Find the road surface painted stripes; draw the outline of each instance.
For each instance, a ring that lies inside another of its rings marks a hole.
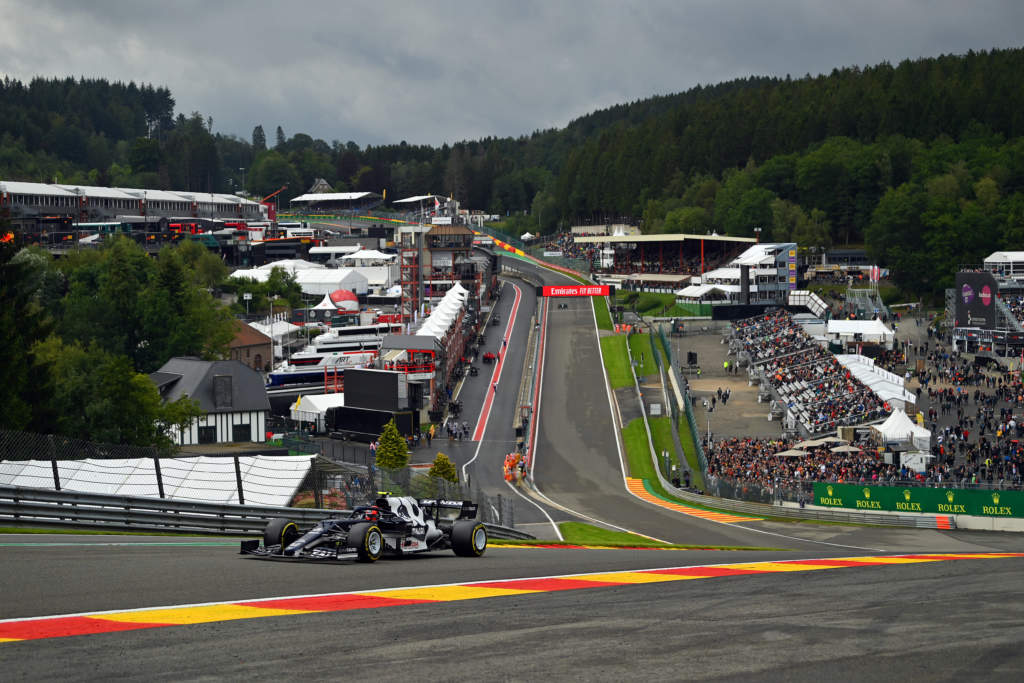
[[[164,607],[6,620],[0,621],[0,643],[106,633],[247,619],[393,607],[415,604],[436,603],[494,598],[567,590],[584,590],[592,588],[787,572],[820,571],[856,567],[896,565],[933,562],[1024,557],[1024,553],[941,553],[772,561],[605,572],[562,576],[499,580],[446,585],[407,587],[322,595],[285,597],[245,601]]]
[[[668,500],[651,491],[647,480],[635,478],[627,478],[627,488],[634,495],[649,503],[688,515],[717,522],[734,523],[761,520],[756,517],[749,517],[717,512],[695,507]]]

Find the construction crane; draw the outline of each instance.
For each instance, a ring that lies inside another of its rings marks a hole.
[[[288,188],[288,184],[284,185],[276,191],[264,197],[261,201],[261,203],[265,203],[279,194]]]

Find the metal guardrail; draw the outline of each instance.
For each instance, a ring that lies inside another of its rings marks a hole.
[[[341,510],[222,504],[124,496],[117,496],[0,485],[0,526],[27,527],[86,528],[92,530],[151,532],[169,532],[239,535],[260,534],[269,520],[277,518],[291,519],[302,525],[311,525],[327,516],[340,514]],[[491,536],[500,539],[528,540],[535,538],[530,534],[497,524],[484,524]]]
[[[536,540],[536,537],[531,534],[508,527],[495,524],[484,523],[490,537],[495,539],[504,540]]]
[[[270,519],[287,518],[303,523],[312,523],[337,510],[209,503],[141,497],[108,495],[13,486],[0,486],[0,525],[17,526],[41,526],[101,528],[110,530],[199,532],[209,534],[241,534],[261,532]]]

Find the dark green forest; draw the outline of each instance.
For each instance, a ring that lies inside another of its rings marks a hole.
[[[255,128],[248,140],[216,132],[211,116],[174,114],[174,99],[166,89],[94,80],[3,81],[0,102],[0,177],[8,179],[229,192],[242,188],[260,197],[288,184],[282,202],[304,191],[320,176],[338,190],[387,191],[390,198],[435,191],[453,195],[466,207],[509,216],[508,230],[554,232],[576,222],[637,220],[645,232],[682,231],[752,235],[757,226],[771,239],[796,239],[804,246],[863,245],[907,293],[933,296],[950,284],[957,264],[976,263],[994,249],[1020,247],[1024,222],[1024,50],[1014,48],[838,69],[826,75],[791,78],[748,78],[611,107],[574,120],[563,129],[539,131],[516,138],[489,138],[436,147],[399,144],[361,147],[357,142],[323,141],[301,133],[288,136],[278,122]]]
[[[104,443],[170,447],[166,427],[188,423],[199,408],[188,398],[164,405],[154,384],[146,377],[173,356],[223,357],[234,334],[234,320],[227,309],[215,302],[209,291],[211,283],[222,281],[228,272],[221,259],[196,241],[164,248],[155,259],[129,238],[120,237],[101,250],[83,250],[58,260],[37,246],[17,250],[12,242],[0,243],[0,343],[6,354],[0,369],[0,428],[65,435]]]

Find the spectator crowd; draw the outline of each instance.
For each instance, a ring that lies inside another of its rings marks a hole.
[[[750,364],[751,376],[768,385],[780,403],[791,410],[809,433],[814,434],[830,431],[841,425],[854,425],[883,418],[892,411],[890,407],[839,363],[833,355],[813,340],[785,310],[780,309],[735,323],[729,347]]]

